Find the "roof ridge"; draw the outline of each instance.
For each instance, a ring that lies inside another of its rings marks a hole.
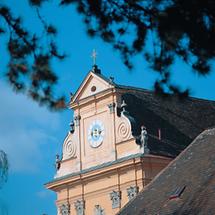
[[[154,93],[156,92],[152,90],[139,87],[132,86],[126,85],[117,84],[115,86],[118,88],[120,88],[129,90],[133,89],[131,90],[136,90],[142,93],[147,93],[157,95],[159,94]],[[184,99],[194,100],[201,101],[202,101],[215,103],[215,101],[210,99],[201,98],[197,97],[189,96]],[[177,98],[176,95],[170,93],[166,93],[173,98]]]
[[[116,84],[117,89],[118,88],[126,89],[130,90],[129,89],[137,90],[141,92],[150,93],[154,93],[154,91],[152,90],[147,89],[139,87],[132,86],[119,84]]]

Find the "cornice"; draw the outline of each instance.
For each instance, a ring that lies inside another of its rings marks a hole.
[[[116,93],[116,89],[114,87],[110,87],[112,88],[109,88],[105,90],[101,91],[97,93],[84,98],[80,100],[75,100],[74,102],[70,102],[68,107],[70,108],[68,109],[74,109],[79,108],[92,102],[96,101],[100,99]]]

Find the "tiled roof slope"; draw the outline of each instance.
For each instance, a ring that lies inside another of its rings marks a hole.
[[[181,99],[172,96],[164,97],[158,96],[151,91],[129,87],[121,86],[117,85],[116,87],[124,90],[122,97],[127,104],[127,110],[130,116],[134,119],[135,123],[132,123],[132,129],[133,135],[137,137],[137,143],[140,132],[140,128],[143,124],[147,129],[149,136],[149,148],[152,154],[156,154],[175,157],[200,133],[206,129],[215,126],[215,102],[207,100],[193,98]],[[159,128],[161,132],[161,142],[158,138],[158,132]]]
[[[213,215],[215,212],[215,128],[206,130],[202,133],[174,160],[141,192],[120,211],[117,215],[129,215],[133,214],[138,215],[178,215],[186,215],[190,214],[201,215]],[[178,198],[170,199],[171,196],[177,188],[185,188]]]

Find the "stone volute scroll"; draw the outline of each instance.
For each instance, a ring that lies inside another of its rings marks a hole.
[[[129,186],[131,187],[127,188],[127,195],[129,200],[133,199],[137,194],[139,189],[138,188],[137,186]]]
[[[120,118],[119,116],[117,119],[116,131],[117,133],[117,142],[120,142],[125,141],[131,138],[132,137],[131,128],[131,124],[130,120],[132,120],[130,116],[129,115],[128,111],[126,111],[127,104],[126,104],[124,100],[123,101],[120,108],[121,110]]]
[[[72,139],[73,135],[72,136],[71,132],[69,132],[64,142],[63,147],[63,160],[65,160],[71,158],[75,158],[77,155],[77,145],[73,138]]]
[[[110,194],[110,198],[112,202],[112,208],[114,209],[115,208],[119,208],[120,207],[121,199],[121,192],[119,191],[112,191]]]
[[[94,211],[94,215],[105,215],[105,212],[103,208],[99,205],[95,205]]]
[[[76,215],[84,215],[84,201],[82,200],[78,200],[73,204],[75,205]]]
[[[70,205],[67,203],[63,204],[60,206],[60,215],[70,215]]]

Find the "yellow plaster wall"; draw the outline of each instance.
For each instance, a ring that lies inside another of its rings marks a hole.
[[[123,142],[116,144],[117,156],[117,158],[120,158],[134,154],[136,154],[140,152],[140,148],[139,145],[137,145],[134,138],[127,140]]]
[[[90,109],[86,109],[89,107],[88,106],[84,107],[84,106],[80,109],[81,117],[81,123],[80,128],[82,132],[81,131],[81,136],[82,158],[82,168],[84,169],[104,163],[115,159],[115,153],[113,139],[113,129],[112,131],[113,125],[112,114],[111,114],[107,105],[113,102],[113,97],[112,95],[97,101],[92,106],[91,104]],[[92,148],[89,143],[88,136],[88,130],[91,124],[94,120],[98,120],[102,122],[104,126],[104,136],[102,144],[98,147],[96,148]]]
[[[143,189],[144,183],[145,185],[169,163],[172,159],[165,159],[153,157],[149,158],[142,158],[131,159],[130,161],[126,161],[117,165],[115,168],[110,166],[103,169],[103,173],[98,171],[98,174],[95,172],[82,175],[82,181],[79,180],[69,184],[66,188],[63,188],[59,191],[57,191],[58,195],[57,205],[59,206],[68,199],[71,205],[71,214],[76,214],[74,206],[74,202],[83,198],[85,201],[85,215],[93,215],[94,209],[96,204],[102,205],[100,206],[105,209],[105,214],[110,215],[116,214],[119,210],[122,207],[128,202],[127,189],[131,186],[138,186],[140,191]],[[112,209],[112,203],[110,198],[110,194],[113,190],[117,191],[121,190],[121,206],[115,209]],[[150,170],[153,169],[153,171]]]

